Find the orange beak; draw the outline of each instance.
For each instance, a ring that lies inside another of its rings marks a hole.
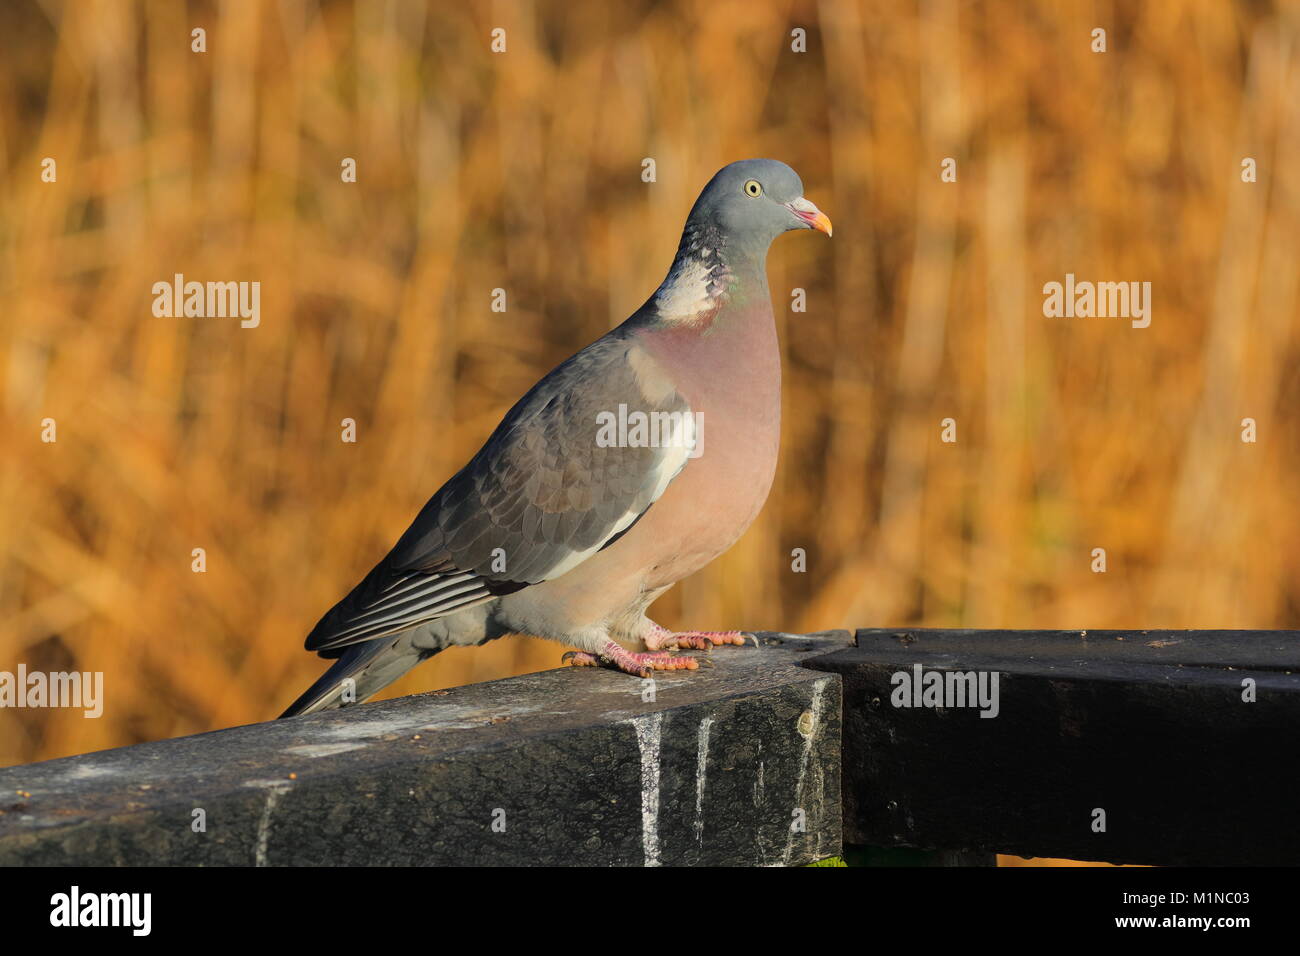
[[[832,235],[832,224],[830,218],[807,199],[801,197],[787,204],[796,217],[805,223],[808,228],[812,228],[825,233],[828,237]]]

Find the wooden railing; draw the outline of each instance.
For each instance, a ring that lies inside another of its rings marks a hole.
[[[0,770],[0,864],[210,864],[800,865],[827,858],[950,865],[990,863],[995,852],[1154,864],[1300,863],[1300,839],[1290,819],[1300,800],[1300,633],[1285,631],[1026,631],[873,629],[808,635],[758,633],[756,647],[717,649],[713,667],[641,681],[615,672],[563,669],[317,714]]]

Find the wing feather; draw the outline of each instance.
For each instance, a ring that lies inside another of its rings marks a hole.
[[[334,657],[342,647],[404,631],[443,616],[567,573],[624,534],[649,509],[689,461],[688,448],[680,447],[631,446],[598,442],[602,413],[618,414],[621,405],[632,411],[691,415],[688,403],[672,388],[664,387],[661,373],[651,389],[646,387],[647,368],[656,373],[659,368],[628,335],[615,330],[553,371],[515,405],[475,457],[431,498],[386,558],[319,622],[307,639],[307,648]]]

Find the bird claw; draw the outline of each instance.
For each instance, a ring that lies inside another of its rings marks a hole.
[[[599,666],[610,667],[643,679],[649,679],[656,670],[697,670],[701,665],[712,667],[712,662],[684,656],[672,656],[665,652],[649,653],[630,652],[613,641],[608,641],[603,654],[581,651],[570,651],[562,655],[562,663],[568,663],[572,666]]]
[[[674,632],[655,624],[649,634],[645,636],[644,641],[647,648],[652,651],[664,649],[680,649],[684,647],[696,650],[710,651],[716,646],[729,645],[742,646],[751,640],[758,646],[757,638],[752,635],[737,631],[696,631]]]

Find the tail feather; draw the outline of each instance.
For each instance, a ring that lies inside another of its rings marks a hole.
[[[413,646],[410,631],[400,635],[373,640],[346,648],[329,669],[279,717],[286,718],[359,703],[376,693],[437,652],[438,648],[420,648]]]

